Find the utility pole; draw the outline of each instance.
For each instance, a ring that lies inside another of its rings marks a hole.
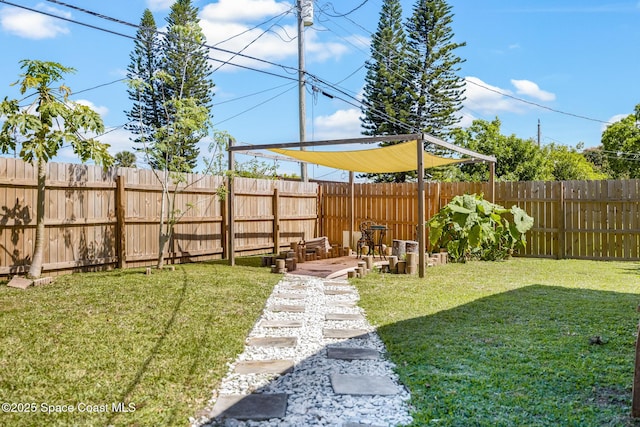
[[[540,148],[541,144],[541,128],[540,119],[538,119],[537,134],[537,138],[538,148]]]
[[[305,142],[306,138],[306,108],[305,87],[306,81],[305,72],[304,49],[304,27],[313,25],[313,4],[312,0],[297,0],[298,40],[298,66],[299,88],[299,138],[300,142]],[[307,163],[301,162],[301,181],[308,182]],[[300,149],[304,151],[306,148],[301,146]]]

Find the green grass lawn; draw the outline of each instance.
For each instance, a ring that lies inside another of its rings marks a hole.
[[[465,264],[450,264],[426,270],[426,277],[372,274],[354,281],[361,294],[361,304],[371,322],[375,324],[402,381],[412,394],[414,425],[461,426],[611,426],[640,425],[629,418],[630,411],[636,334],[639,315],[635,310],[640,302],[640,263],[631,263],[566,260],[514,259],[506,262],[473,262]],[[599,337],[602,344],[591,344]]]
[[[141,269],[61,276],[52,284],[23,291],[0,286],[0,402],[36,404],[35,413],[0,413],[0,425],[23,426],[89,425],[144,426],[188,426],[188,418],[204,407],[214,389],[227,371],[227,365],[242,351],[245,337],[255,322],[280,275],[271,274],[268,269],[242,266],[233,268],[217,263],[178,265],[175,271],[165,271],[146,276]],[[62,411],[64,405],[73,405],[74,412],[45,414],[43,405],[61,405],[51,410]],[[126,409],[136,409],[131,412],[115,412],[111,406],[123,401]]]

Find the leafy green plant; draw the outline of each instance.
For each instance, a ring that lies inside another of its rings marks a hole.
[[[525,211],[516,206],[508,209],[483,199],[482,195],[466,194],[455,197],[432,218],[428,221],[430,242],[434,246],[447,249],[452,260],[456,262],[464,262],[469,259],[492,260],[502,260],[508,258],[516,251],[526,246],[526,238],[525,233],[532,228],[534,221]]]

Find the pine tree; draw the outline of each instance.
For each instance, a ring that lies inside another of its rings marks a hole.
[[[161,66],[166,75],[163,81],[163,92],[165,111],[170,122],[176,114],[175,103],[188,100],[210,112],[214,85],[210,77],[212,73],[212,68],[208,61],[208,49],[204,44],[206,40],[200,27],[197,15],[197,8],[193,7],[190,0],[177,0],[172,7],[167,19],[168,27],[167,33],[162,42],[163,59]],[[196,166],[199,153],[198,143],[203,135],[197,132],[185,137],[179,147],[167,147],[165,161],[170,165],[174,164],[177,156],[188,169],[182,171],[190,171]]]
[[[413,14],[407,22],[406,26],[410,58],[410,70],[413,77],[415,90],[411,123],[421,131],[439,137],[446,137],[452,127],[460,121],[458,113],[464,100],[464,81],[457,74],[460,70],[460,64],[465,61],[455,54],[455,50],[467,44],[452,42],[454,34],[451,28],[453,17],[450,6],[443,0],[418,0],[414,7]]]
[[[367,73],[365,79],[364,93],[366,101],[362,119],[365,135],[390,135],[402,133],[408,133],[409,103],[411,99],[407,90],[408,75],[406,55],[407,44],[401,20],[402,11],[399,0],[385,0],[382,7],[378,28],[371,41],[371,57],[366,64]]]
[[[413,129],[409,123],[412,97],[407,58],[407,43],[402,23],[402,10],[399,0],[385,0],[382,7],[378,28],[371,41],[371,57],[366,64],[367,73],[365,79],[363,117],[361,117],[365,135],[389,135],[410,133]],[[405,173],[398,174],[365,174],[378,182],[403,182],[407,179]],[[387,142],[380,145],[392,145],[398,142]]]
[[[167,123],[163,111],[160,82],[156,75],[160,69],[161,53],[156,23],[150,9],[145,9],[137,33],[133,52],[130,55],[131,62],[127,69],[127,77],[131,83],[128,92],[129,98],[133,103],[131,110],[126,112],[129,122],[124,128],[136,135],[134,142],[141,144],[135,150],[145,152],[150,160],[154,156],[149,156],[155,145],[155,131]],[[152,167],[159,166],[152,161]]]

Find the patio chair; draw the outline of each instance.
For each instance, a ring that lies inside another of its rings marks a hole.
[[[367,255],[372,252],[375,244],[371,230],[371,226],[376,224],[372,221],[365,221],[360,224],[359,228],[361,233],[361,236],[357,243],[357,258],[359,258],[363,255],[362,252],[363,247],[366,246],[369,248]]]

